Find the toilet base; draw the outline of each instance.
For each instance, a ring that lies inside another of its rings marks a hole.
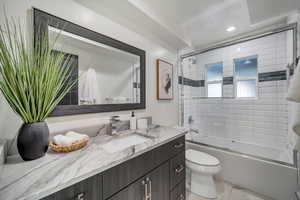
[[[192,170],[191,177],[191,192],[203,197],[212,199],[216,199],[217,197],[217,195],[215,183],[213,179],[213,176],[208,174],[204,174],[197,172],[193,172]]]

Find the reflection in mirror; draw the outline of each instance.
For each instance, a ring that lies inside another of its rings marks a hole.
[[[68,32],[57,29],[53,27],[49,26],[49,40],[55,40],[59,34],[55,49],[58,51],[62,51],[71,58],[72,65],[74,69],[72,78],[79,78],[78,85],[74,87],[72,91],[64,98],[60,105],[81,105],[104,104],[125,104],[140,103],[140,57],[136,55],[96,42]]]

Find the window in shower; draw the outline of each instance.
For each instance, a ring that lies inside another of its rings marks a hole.
[[[235,59],[234,60],[234,68],[235,74],[234,72],[235,78],[235,93],[237,98],[252,98],[257,97],[257,76],[258,78],[257,71],[257,56],[251,56],[247,57]]]
[[[206,81],[207,97],[222,97],[222,88],[223,82],[222,84],[223,78],[223,65],[221,61],[220,63],[208,64],[206,66]]]

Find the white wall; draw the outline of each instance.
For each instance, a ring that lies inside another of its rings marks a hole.
[[[154,123],[166,125],[176,125],[178,122],[178,118],[177,77],[177,69],[176,64],[177,57],[175,48],[173,52],[168,51],[142,36],[137,34],[105,17],[95,13],[71,0],[53,0],[49,1],[35,0],[0,0],[1,10],[4,5],[8,16],[13,16],[18,17],[23,22],[31,16],[30,9],[35,7],[75,23],[124,42],[142,49],[146,50],[146,88],[147,90],[146,109],[138,111],[138,116],[152,116]],[[156,59],[161,58],[175,64],[174,83],[174,100],[170,101],[156,101]],[[11,139],[15,136],[22,122],[18,118],[10,109],[1,97],[0,106],[0,116],[1,138]],[[108,118],[109,116],[119,114],[129,116],[129,111],[125,112],[105,113],[98,114],[78,115],[74,116],[50,118],[47,120],[50,125],[57,122],[62,122],[77,119],[83,119],[99,117]],[[4,18],[1,11],[0,23],[3,23]],[[29,24],[25,26],[31,28]]]

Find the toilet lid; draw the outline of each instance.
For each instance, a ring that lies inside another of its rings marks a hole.
[[[190,149],[186,151],[186,159],[189,161],[196,163],[200,165],[212,166],[219,165],[220,163],[220,161],[216,158],[215,157],[203,152],[198,151]]]

